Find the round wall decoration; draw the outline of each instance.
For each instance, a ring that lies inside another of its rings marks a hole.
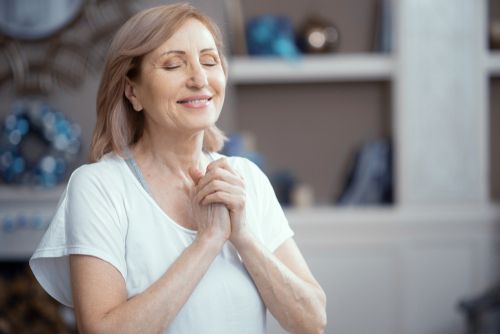
[[[81,128],[69,120],[63,114],[42,101],[36,100],[20,100],[15,102],[10,113],[5,117],[0,134],[0,176],[5,183],[9,184],[36,185],[50,187],[55,185],[64,179],[66,173],[69,169],[71,163],[78,155],[81,145]]]
[[[103,63],[112,36],[119,26],[137,10],[132,7],[134,0],[0,0],[0,86],[7,83],[13,84],[16,94],[21,96],[47,94],[60,85],[75,88],[82,82],[87,70],[98,70]]]

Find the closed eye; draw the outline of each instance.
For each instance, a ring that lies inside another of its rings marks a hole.
[[[169,65],[167,66],[163,66],[164,69],[169,70],[173,70],[178,68],[182,65]]]
[[[200,57],[200,63],[201,63],[205,66],[212,67],[217,65],[218,64],[218,60],[214,55],[210,54],[205,54]]]

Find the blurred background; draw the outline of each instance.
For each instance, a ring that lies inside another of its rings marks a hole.
[[[500,1],[494,0],[200,0],[191,2],[215,19],[224,34],[229,65],[229,78],[226,101],[219,123],[230,139],[223,153],[244,156],[256,162],[269,176],[308,263],[328,295],[328,333],[424,334],[453,333],[500,333],[500,277],[499,273],[500,199]],[[113,34],[124,21],[138,10],[170,1],[143,0],[0,0],[0,333],[62,333],[75,331],[72,311],[59,306],[38,287],[26,264],[50,221],[71,171],[86,161],[95,118],[95,100],[106,51]],[[275,321],[269,317],[269,333],[283,333]]]

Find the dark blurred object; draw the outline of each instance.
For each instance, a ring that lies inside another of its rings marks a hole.
[[[489,25],[489,36],[490,48],[493,49],[500,49],[500,19],[495,19],[497,20],[492,20]]]
[[[284,16],[266,15],[253,17],[247,24],[246,34],[248,51],[250,55],[275,56],[279,56],[287,58],[295,58],[300,54],[295,42],[294,31],[290,19]]]
[[[278,200],[281,205],[286,206],[292,206],[292,194],[294,189],[296,185],[296,179],[290,171],[286,170],[281,170],[276,172],[271,175],[270,180]]]
[[[393,204],[393,186],[392,149],[389,141],[382,139],[371,141],[363,145],[361,149],[356,155],[354,162],[351,168],[345,185],[341,194],[336,203],[340,205],[368,205],[389,204]]]
[[[302,52],[307,53],[328,53],[334,51],[338,46],[340,42],[340,35],[336,26],[330,21],[319,16],[312,16],[307,18],[300,28],[298,34],[298,43]]]
[[[386,53],[390,53],[392,50],[392,15],[391,0],[378,0],[377,4],[376,13],[375,27],[374,44],[373,48],[375,52]]]
[[[458,302],[458,308],[463,314],[466,322],[467,334],[500,334],[500,284],[475,297]]]
[[[64,114],[54,109],[43,101],[35,99],[31,100],[23,99],[15,102],[10,113],[6,116],[0,129],[0,176],[6,184],[39,185],[46,187],[51,187],[62,181],[68,170],[71,162],[75,160],[80,151],[81,143],[81,131],[79,126],[69,121]]]
[[[56,333],[60,334],[73,333],[77,333],[63,319],[60,305],[42,290],[26,264],[15,264],[16,269],[6,271],[0,275],[0,334],[51,334]],[[0,268],[12,265],[3,263]]]

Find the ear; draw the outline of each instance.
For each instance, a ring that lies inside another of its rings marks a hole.
[[[140,102],[137,92],[136,84],[128,78],[126,78],[125,88],[125,92],[124,93],[127,98],[132,105],[135,111],[141,111],[143,108],[141,103]]]

